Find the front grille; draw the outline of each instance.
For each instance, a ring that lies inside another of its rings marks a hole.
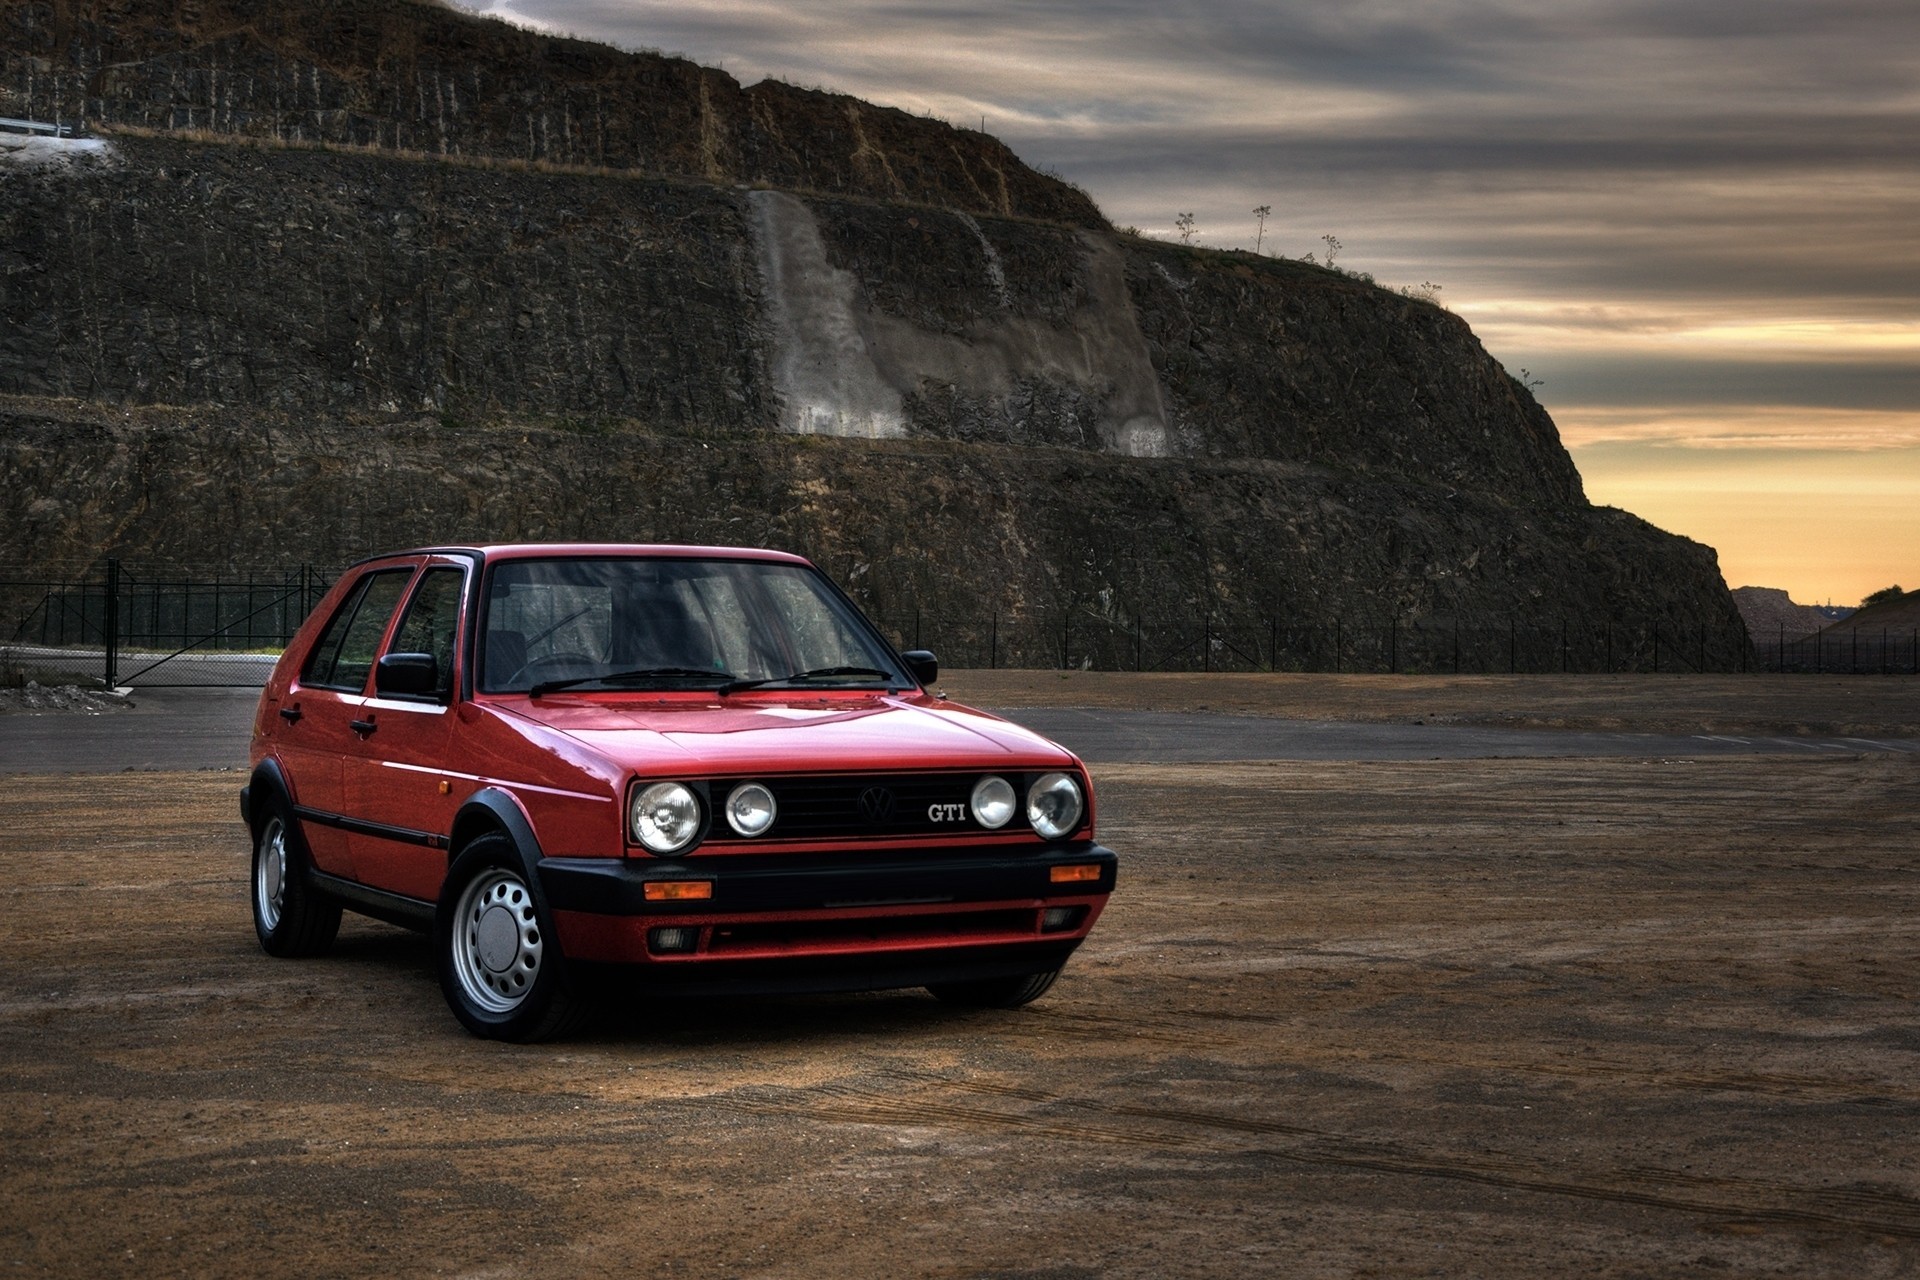
[[[973,818],[969,802],[973,787],[983,774],[970,772],[962,774],[867,775],[757,778],[773,792],[777,807],[776,821],[764,839],[821,839],[978,834],[984,830]],[[724,779],[712,782],[714,804],[720,806],[735,783],[749,779]],[[1022,806],[1001,832],[1030,831]],[[1021,773],[1003,773],[1022,797],[1029,779]],[[715,833],[720,839],[731,835],[722,821]],[[945,807],[940,821],[929,815],[934,806]]]

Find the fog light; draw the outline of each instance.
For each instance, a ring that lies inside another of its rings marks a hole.
[[[698,941],[699,931],[697,927],[678,926],[674,927],[661,927],[650,929],[648,934],[649,950],[656,953],[681,953],[694,951]]]
[[[707,900],[713,897],[714,882],[703,880],[672,880],[668,881],[649,881],[643,883],[643,896],[645,901],[664,901]]]
[[[1076,865],[1055,865],[1050,868],[1050,881],[1057,884],[1064,883],[1097,882],[1101,877],[1101,869],[1099,864],[1080,864]]]
[[[1067,930],[1077,925],[1084,911],[1083,907],[1054,907],[1045,909],[1042,916],[1041,925],[1043,931],[1048,932]]]

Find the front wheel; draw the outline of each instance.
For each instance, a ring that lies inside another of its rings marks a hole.
[[[436,914],[435,944],[441,987],[454,1014],[473,1035],[522,1043],[550,1039],[578,1028],[591,1012],[585,999],[569,978],[554,935],[535,898],[516,848],[505,836],[493,835],[473,841],[452,865]]]
[[[1051,988],[1061,971],[1056,968],[1043,972],[1009,977],[929,985],[928,989],[936,998],[946,1003],[977,1008],[1014,1009],[1030,1003]]]
[[[264,950],[278,958],[306,957],[324,954],[334,942],[341,920],[341,904],[317,892],[307,881],[305,851],[283,807],[276,807],[266,818],[257,834],[252,863],[252,912],[258,938]]]

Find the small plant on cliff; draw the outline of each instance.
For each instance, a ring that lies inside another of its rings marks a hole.
[[[1536,377],[1529,369],[1523,367],[1518,370],[1517,380],[1529,393],[1545,385],[1544,379]]]
[[[1335,264],[1336,257],[1344,246],[1336,235],[1330,233],[1320,237],[1326,245],[1324,265],[1329,269],[1338,270]]]
[[[1443,286],[1426,280],[1418,286],[1401,286],[1399,291],[1404,297],[1439,305],[1438,296]]]
[[[1256,254],[1260,254],[1264,235],[1264,222],[1271,216],[1272,210],[1271,206],[1263,204],[1254,208],[1251,212],[1257,218]]]
[[[1906,593],[1897,583],[1888,587],[1877,590],[1865,596],[1860,604],[1863,608],[1887,601],[1901,599]]]
[[[1182,244],[1191,244],[1196,230],[1196,221],[1195,214],[1190,211],[1178,213],[1173,221]]]

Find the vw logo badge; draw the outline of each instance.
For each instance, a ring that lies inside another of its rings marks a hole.
[[[894,818],[896,807],[895,797],[891,790],[882,786],[871,786],[862,792],[858,800],[858,809],[863,820],[869,825],[879,825],[889,822]]]

